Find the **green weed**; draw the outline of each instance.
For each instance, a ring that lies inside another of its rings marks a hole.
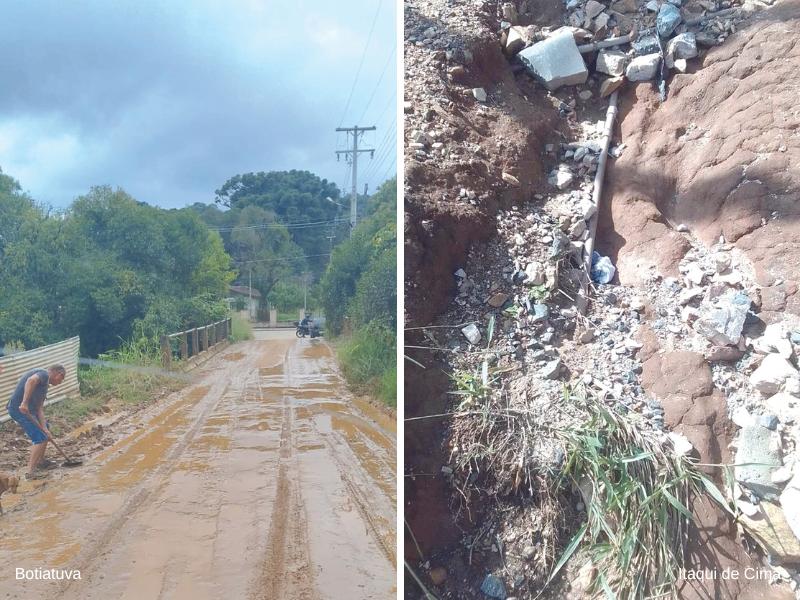
[[[233,314],[231,318],[232,319],[231,328],[231,336],[230,338],[232,342],[236,342],[253,339],[253,330],[249,321],[237,314]]]

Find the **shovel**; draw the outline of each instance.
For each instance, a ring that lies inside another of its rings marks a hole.
[[[77,459],[72,459],[67,456],[52,437],[49,437],[49,442],[50,440],[65,460],[62,464],[63,467],[74,467],[79,466],[83,464],[83,460]],[[37,419],[31,416],[30,419],[37,427],[42,433],[46,435],[44,430],[39,423]]]

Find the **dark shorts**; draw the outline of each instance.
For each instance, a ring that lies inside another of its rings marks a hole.
[[[18,408],[13,408],[9,407],[8,412],[12,419],[18,423],[22,427],[26,434],[31,440],[33,445],[37,445],[48,440],[47,438],[32,419],[31,417],[20,412]]]

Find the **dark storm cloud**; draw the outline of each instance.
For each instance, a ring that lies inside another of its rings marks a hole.
[[[214,190],[232,175],[245,171],[304,168],[341,184],[342,164],[336,164],[337,127],[376,8],[368,1],[343,3],[242,1],[234,2],[37,2],[6,5],[0,25],[0,166],[36,198],[62,207],[96,183],[122,187],[140,199],[165,206],[179,206],[196,201],[211,201]],[[359,117],[394,43],[393,3],[384,0],[347,122]],[[374,119],[395,91],[393,67],[385,76],[366,117]],[[394,117],[393,106],[377,124],[385,132]]]

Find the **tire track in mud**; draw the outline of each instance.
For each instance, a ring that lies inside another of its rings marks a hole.
[[[260,600],[270,600],[276,598],[296,598],[300,600],[312,600],[317,597],[314,587],[309,551],[307,518],[300,488],[295,478],[290,480],[288,471],[297,472],[294,450],[294,409],[284,392],[282,399],[279,463],[276,485],[276,493],[267,540],[267,548],[262,579],[259,586],[261,590],[256,597]],[[283,358],[284,379],[288,384],[291,379],[289,356],[291,350],[287,350]]]
[[[170,474],[177,466],[181,456],[194,439],[211,414],[218,407],[230,385],[223,380],[218,380],[218,384],[213,386],[199,386],[194,389],[204,389],[205,393],[200,400],[201,403],[212,395],[210,394],[220,388],[216,401],[210,401],[196,418],[191,426],[172,447],[164,457],[163,463],[152,472],[140,485],[140,489],[129,497],[104,528],[93,544],[80,552],[74,563],[73,569],[88,573],[90,565],[101,556],[117,534],[126,524],[131,516],[142,509],[157,496]],[[66,581],[58,587],[60,596],[68,592],[75,581]],[[190,411],[192,404],[178,407],[175,412],[185,409]],[[153,485],[147,484],[155,481]]]
[[[315,429],[325,443],[336,463],[340,476],[346,487],[358,511],[368,528],[373,538],[389,562],[394,564],[396,561],[396,555],[394,546],[388,543],[385,538],[390,536],[382,535],[379,527],[375,519],[373,519],[370,513],[368,500],[359,492],[357,487],[347,473],[347,470],[352,467],[347,465],[335,448],[334,444],[331,440],[329,434],[322,433]]]

